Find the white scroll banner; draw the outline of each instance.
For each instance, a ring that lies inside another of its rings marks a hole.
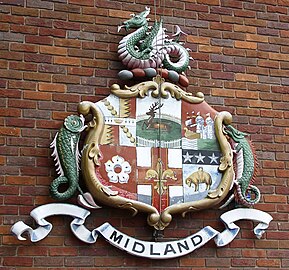
[[[215,239],[214,238],[215,242],[218,247],[227,245],[236,237],[240,229],[234,222],[241,220],[249,220],[259,222],[257,226],[254,229],[254,233],[259,240],[265,231],[268,227],[271,220],[273,219],[272,216],[267,213],[260,210],[244,208],[237,208],[239,209],[234,209],[227,212],[221,215],[220,218],[223,222],[227,228],[223,232],[219,233]]]
[[[33,229],[20,220],[12,226],[11,231],[20,240],[26,240],[21,234],[28,233],[31,241],[36,242],[42,240],[49,234],[52,229],[52,224],[44,219],[54,215],[66,215],[74,217],[70,225],[72,231],[78,239],[86,243],[92,244],[97,241],[98,235],[102,235],[109,243],[133,255],[154,259],[166,259],[178,257],[185,255],[204,245],[213,238],[217,246],[223,246],[229,244],[236,236],[240,229],[234,222],[244,219],[260,222],[254,229],[255,234],[259,239],[268,227],[272,217],[268,214],[260,210],[240,208],[229,211],[220,216],[227,229],[220,233],[208,225],[196,233],[180,240],[164,242],[156,242],[139,240],[120,232],[108,223],[105,223],[91,231],[86,228],[84,224],[85,220],[91,213],[87,210],[75,205],[59,203],[53,203],[40,206],[31,211],[31,215],[40,227]]]

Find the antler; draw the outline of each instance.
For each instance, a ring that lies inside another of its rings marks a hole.
[[[154,102],[156,103],[153,103],[149,109],[149,111],[156,111],[156,110],[161,108],[164,104],[165,103],[161,104],[158,102]]]

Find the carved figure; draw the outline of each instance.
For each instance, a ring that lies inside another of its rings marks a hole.
[[[204,120],[200,113],[201,112],[198,112],[196,118],[195,117],[196,127],[196,133],[200,134],[200,138],[203,138],[204,122]]]
[[[200,167],[199,166],[198,171],[193,172],[189,177],[187,177],[185,181],[188,186],[191,187],[193,183],[195,186],[195,191],[198,191],[199,189],[199,184],[201,183],[205,183],[206,185],[206,190],[209,190],[212,184],[212,179],[210,174],[204,171],[202,167]]]
[[[161,108],[164,104],[160,104],[159,102],[156,102],[154,103],[150,106],[148,113],[147,111],[146,114],[149,115],[149,118],[143,122],[142,128],[143,130],[145,125],[147,130],[148,129],[152,127],[152,126],[155,128],[160,128],[157,125],[157,123],[154,123],[154,126],[153,123],[153,121],[156,115],[156,111]]]
[[[235,185],[236,187],[235,198],[237,202],[246,206],[251,206],[259,202],[260,198],[260,192],[258,188],[252,184],[255,179],[257,171],[257,162],[255,153],[253,148],[247,138],[246,139],[247,134],[238,130],[230,125],[225,126],[225,132],[233,141],[233,150],[235,154],[236,165],[236,174]],[[251,198],[250,193],[254,194],[256,198]]]
[[[179,37],[183,33],[178,26],[177,31],[175,35],[172,36],[177,38],[175,39],[168,39],[165,30],[162,25],[162,21],[153,23],[155,24],[151,27],[148,26],[148,16],[150,12],[150,8],[146,7],[146,10],[136,15],[132,13],[132,19],[125,21],[122,25],[118,27],[118,32],[122,28],[128,30],[133,28],[138,29],[134,32],[129,34],[122,39],[119,44],[118,49],[119,58],[125,66],[130,69],[137,68],[142,68],[140,69],[163,67],[169,70],[175,71],[179,73],[183,72],[188,68],[190,57],[187,49],[182,46],[178,41]],[[170,60],[173,56],[177,61]]]
[[[50,187],[50,192],[52,197],[59,200],[65,200],[70,198],[75,192],[77,188],[79,188],[78,182],[79,174],[79,160],[80,156],[79,152],[78,145],[80,134],[86,127],[84,124],[84,118],[81,114],[80,116],[74,115],[70,115],[65,119],[63,127],[59,130],[50,146],[54,149],[52,155],[56,163],[56,170],[59,175],[59,177],[53,180]],[[68,188],[63,192],[59,192],[58,187],[63,184],[67,184]]]

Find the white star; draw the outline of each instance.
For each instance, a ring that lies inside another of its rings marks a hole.
[[[214,163],[218,164],[217,159],[220,157],[216,156],[214,155],[216,154],[212,153],[212,156],[207,156],[211,159],[210,164],[216,162]]]
[[[191,162],[191,158],[193,158],[193,155],[189,155],[189,154],[187,151],[185,155],[183,155],[184,159],[184,163],[187,161]]]
[[[205,156],[202,156],[200,152],[199,153],[197,156],[195,156],[197,159],[197,163],[201,162],[204,163],[204,160]]]

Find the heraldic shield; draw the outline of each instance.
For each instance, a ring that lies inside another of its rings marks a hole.
[[[140,211],[148,214],[148,224],[158,230],[162,230],[169,225],[174,214],[185,214],[190,211],[196,211],[217,206],[225,199],[232,187],[234,176],[232,148],[224,131],[224,126],[231,124],[232,116],[227,112],[217,112],[204,101],[204,95],[199,92],[195,96],[184,91],[179,87],[158,76],[151,81],[143,82],[133,86],[122,89],[117,84],[111,85],[111,94],[106,98],[96,103],[82,101],[77,108],[80,114],[91,120],[87,122],[87,133],[81,160],[82,173],[87,187],[94,200],[99,203],[119,208],[132,210],[135,214]]]

